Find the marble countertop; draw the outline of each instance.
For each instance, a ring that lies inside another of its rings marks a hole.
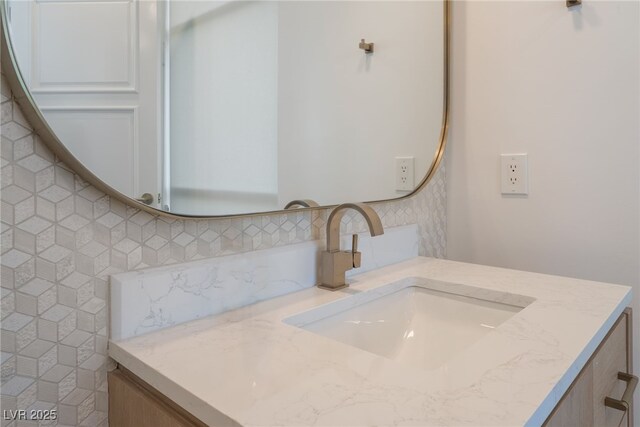
[[[218,315],[201,319],[126,340],[109,343],[109,356],[209,425],[278,426],[424,426],[428,425],[489,426],[541,425],[632,298],[630,287],[427,258],[418,257],[411,260],[353,277],[351,287],[335,292],[311,288]],[[453,289],[459,284],[536,300],[503,324],[435,370],[416,369],[286,324],[283,320],[316,307],[401,280],[413,277],[448,283]]]

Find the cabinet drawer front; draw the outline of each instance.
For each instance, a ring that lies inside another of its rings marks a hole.
[[[605,406],[605,398],[621,399],[627,386],[626,382],[619,379],[619,373],[632,373],[631,358],[631,310],[627,309],[620,317],[609,332],[544,424],[545,427],[630,427],[633,417],[633,408],[623,411]]]
[[[627,348],[628,334],[628,319],[627,314],[623,314],[620,320],[614,328],[593,359],[593,393],[594,425],[598,426],[615,427],[622,425],[625,412],[612,408],[606,407],[604,403],[607,396],[618,399],[624,394],[626,383],[618,379],[618,372],[626,373],[630,371]]]
[[[108,373],[109,399],[109,427],[201,427],[205,425],[164,396],[130,374],[120,369]]]

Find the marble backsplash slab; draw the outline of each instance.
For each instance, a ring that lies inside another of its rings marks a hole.
[[[317,283],[319,254],[324,245],[320,240],[234,255],[118,274],[111,276],[111,329],[110,338],[117,341],[203,317],[223,312],[313,286]],[[362,253],[362,267],[348,272],[353,275],[409,259],[418,255],[418,229],[416,225],[389,228],[382,236],[372,238],[366,233],[361,234],[359,249]],[[342,236],[342,248],[349,248],[351,235]]]

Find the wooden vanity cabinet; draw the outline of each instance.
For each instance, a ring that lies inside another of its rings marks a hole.
[[[109,401],[109,426],[114,427],[206,427],[204,423],[199,420],[126,369],[120,368],[108,373]]]
[[[547,427],[615,427],[622,426],[631,427],[633,422],[633,399],[628,399],[630,404],[627,410],[616,409],[604,404],[607,397],[617,400],[621,399],[627,388],[634,385],[619,379],[619,373],[626,374],[632,373],[631,335],[632,331],[631,309],[626,309],[609,332],[544,424]]]

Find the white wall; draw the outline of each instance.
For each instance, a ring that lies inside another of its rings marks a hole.
[[[223,214],[280,209],[290,200],[311,198],[324,205],[356,200],[379,200],[406,195],[395,190],[395,157],[415,156],[415,185],[421,181],[434,156],[442,122],[443,20],[442,3],[430,1],[358,2],[201,2],[186,0],[171,3],[171,208],[173,212]],[[375,53],[367,56],[357,45],[362,36],[375,43]]]
[[[455,2],[453,9],[452,108],[449,152],[447,158],[447,254],[450,259],[629,285],[634,286],[635,372],[640,372],[640,249],[639,175],[640,117],[640,11],[638,2],[585,1],[582,7],[568,11],[563,1]],[[502,197],[499,185],[499,153],[528,152],[530,192],[528,197]],[[640,407],[640,393],[636,393],[636,407]],[[636,411],[636,425],[640,425],[640,411]]]
[[[277,201],[277,138],[278,2],[232,1],[178,1],[171,4],[171,211],[215,215],[278,209]]]
[[[395,191],[395,157],[415,156],[415,184],[423,178],[434,156],[442,122],[443,20],[442,2],[429,1],[375,1],[301,2],[292,1],[280,3],[279,26],[278,187],[281,206],[294,199],[311,198],[324,205],[356,200],[378,200],[402,196],[407,193]],[[374,44],[374,53],[369,55],[357,48],[361,37]]]

